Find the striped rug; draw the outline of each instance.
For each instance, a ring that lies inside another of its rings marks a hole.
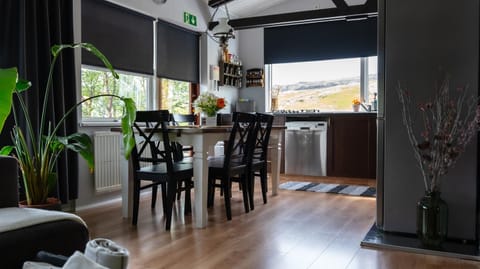
[[[280,184],[279,187],[280,189],[302,191],[330,193],[357,196],[372,197],[376,197],[376,188],[367,186],[354,185],[332,184],[322,183],[302,182],[298,182],[291,181]]]

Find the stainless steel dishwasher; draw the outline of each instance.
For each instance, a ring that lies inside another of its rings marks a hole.
[[[326,176],[326,149],[327,145],[326,141],[327,137],[327,121],[288,121],[285,123],[286,127],[285,148],[285,174],[296,175],[321,176]]]

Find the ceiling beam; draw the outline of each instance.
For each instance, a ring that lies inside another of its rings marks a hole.
[[[359,19],[363,17],[376,17],[378,14],[377,1],[373,0],[369,0],[363,5],[349,6],[345,9],[335,8],[313,10],[279,14],[244,18],[238,19],[233,19],[229,21],[229,24],[236,30],[255,28],[279,26],[318,22],[323,21],[353,19]]]
[[[213,8],[215,8],[222,5],[227,3],[230,2],[235,1],[233,0],[209,0],[208,3],[209,6]]]
[[[332,0],[333,4],[334,3],[337,8],[342,9],[347,9],[349,7],[347,3],[346,4],[345,0]]]

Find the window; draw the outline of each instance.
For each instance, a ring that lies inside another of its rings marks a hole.
[[[161,85],[160,87],[161,97],[161,103],[160,105],[161,109],[167,109],[173,114],[187,114],[191,113],[190,94],[190,83],[181,81],[162,78],[160,81]]]
[[[135,102],[138,110],[146,110],[152,106],[148,103],[150,92],[150,76],[132,73],[122,72],[117,72],[119,75],[119,79],[114,79],[109,70],[93,67],[82,66],[81,79],[82,87],[81,92],[83,100],[89,97],[100,94],[113,94],[125,97],[131,97]],[[82,121],[115,121],[120,119],[123,113],[123,106],[122,101],[117,98],[103,97],[105,98],[97,98],[82,104]]]
[[[376,56],[367,58],[354,58],[292,63],[272,64],[269,68],[271,71],[271,110],[310,110],[337,111],[352,111],[352,102],[353,98],[362,99],[365,103],[369,103],[373,100],[377,85]],[[362,72],[368,74],[367,78],[362,84],[361,77]]]

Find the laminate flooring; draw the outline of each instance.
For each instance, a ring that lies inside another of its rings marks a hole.
[[[279,190],[279,195],[274,197],[269,194],[267,204],[263,204],[258,183],[255,195],[255,209],[248,214],[244,212],[241,193],[235,185],[232,197],[232,221],[226,221],[223,198],[216,192],[214,208],[209,209],[208,227],[204,229],[194,229],[191,215],[183,216],[182,211],[183,204],[176,202],[171,231],[165,231],[163,221],[161,199],[158,200],[156,209],[150,210],[150,192],[141,196],[139,219],[137,227],[131,226],[130,221],[121,217],[121,204],[118,200],[107,204],[77,212],[86,222],[89,228],[91,238],[108,238],[127,248],[130,252],[129,269],[140,268],[251,268],[300,269],[305,268],[348,269],[403,268],[423,269],[438,268],[461,269],[480,268],[480,263],[472,261],[387,250],[364,248],[360,247],[360,242],[375,221],[375,199],[322,193],[314,193]],[[282,175],[281,182],[294,180],[336,183],[375,185],[375,181],[339,178],[324,178],[286,177]]]

